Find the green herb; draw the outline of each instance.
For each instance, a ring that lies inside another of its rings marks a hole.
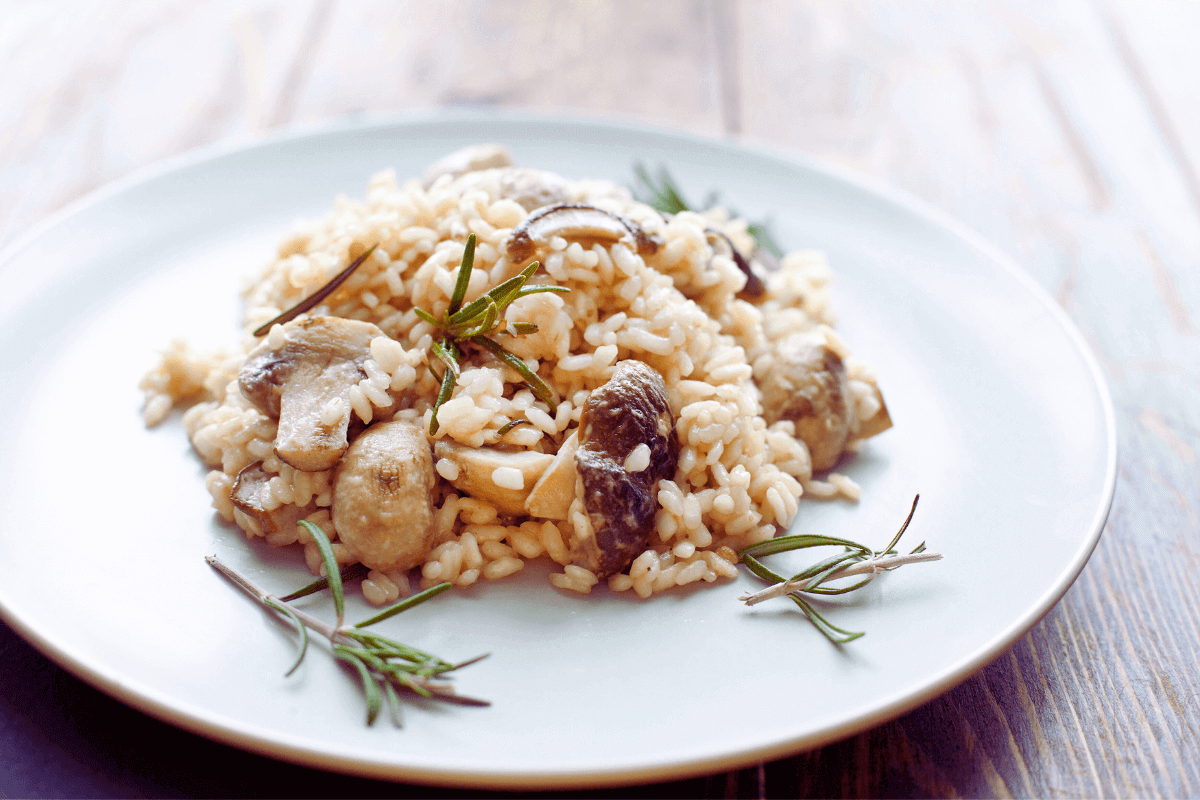
[[[489,337],[493,335],[518,336],[536,332],[538,326],[528,323],[507,323],[502,316],[510,303],[521,297],[546,292],[567,293],[569,288],[549,285],[525,286],[539,268],[539,262],[533,261],[518,275],[502,283],[469,304],[463,305],[473,269],[476,236],[471,234],[467,241],[449,306],[440,319],[422,308],[413,308],[418,317],[436,328],[436,336],[430,348],[429,369],[433,370],[432,361],[440,361],[444,367],[441,377],[432,372],[440,384],[430,424],[430,435],[436,434],[439,427],[437,416],[442,405],[450,399],[461,371],[464,345],[472,345],[489,352],[517,372],[536,397],[546,403],[552,412],[557,405],[557,398],[553,390],[520,358]]]
[[[368,258],[378,245],[373,245],[342,271],[311,295],[255,330],[252,335],[259,337],[267,334],[273,325],[286,323],[313,308],[341,285]]]
[[[863,636],[864,632],[850,632],[836,626],[823,617],[803,595],[840,595],[862,588],[878,574],[909,564],[942,559],[941,554],[925,552],[924,541],[908,554],[902,556],[895,549],[914,516],[919,499],[917,494],[907,517],[897,533],[884,549],[877,551],[856,542],[840,538],[807,534],[778,537],[738,550],[739,561],[758,577],[774,584],[767,589],[738,598],[750,606],[774,597],[789,596],[810,621],[832,642],[842,644]],[[785,578],[766,567],[759,559],[782,552],[824,546],[842,547],[842,551],[807,568],[789,578]],[[857,576],[866,576],[848,585],[830,586],[829,582]]]
[[[445,677],[449,673],[475,662],[478,658],[456,664],[378,634],[363,629],[422,603],[452,587],[445,582],[396,603],[368,619],[349,627],[343,626],[344,598],[342,579],[328,538],[320,527],[306,521],[301,521],[321,552],[327,578],[324,587],[305,587],[304,594],[328,588],[333,596],[338,622],[332,626],[288,605],[279,598],[269,594],[215,556],[206,557],[206,561],[266,607],[284,616],[299,631],[301,639],[298,657],[286,674],[291,675],[304,659],[308,641],[306,629],[310,628],[328,638],[334,656],[352,668],[362,684],[367,707],[367,723],[373,724],[386,699],[394,722],[400,724],[400,695],[405,692],[443,701],[466,705],[485,706],[489,702],[457,694]]]
[[[701,204],[693,206],[685,199],[670,173],[665,166],[660,166],[657,176],[653,176],[641,162],[635,162],[633,168],[638,184],[633,190],[636,199],[664,213],[673,214],[696,209],[703,211],[718,205],[720,197],[718,192],[710,192]],[[772,234],[769,220],[758,223],[750,223],[747,227],[748,232],[754,237],[758,245],[769,252],[777,258],[782,258],[783,252]],[[733,216],[741,216],[734,210],[729,208],[729,213]]]
[[[323,577],[302,588],[280,598],[284,602],[291,601],[329,588],[329,580]],[[341,568],[339,575],[343,585],[349,581],[366,577],[371,570],[360,562]]]

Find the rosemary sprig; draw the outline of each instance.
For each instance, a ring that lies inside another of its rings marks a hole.
[[[258,328],[252,333],[256,338],[265,335],[275,323],[282,324],[290,321],[314,307],[339,287],[368,258],[378,245],[376,244],[369,248],[340,272],[311,295]]]
[[[672,214],[695,209],[706,210],[718,204],[720,197],[719,192],[711,191],[700,205],[693,206],[685,199],[667,168],[660,165],[657,176],[653,176],[641,162],[634,162],[633,169],[638,185],[633,188],[634,198],[664,213]],[[755,239],[758,245],[772,254],[776,258],[783,258],[783,252],[774,237],[770,228],[770,220],[748,224],[747,230]],[[732,216],[741,216],[732,208],[728,210]]]
[[[939,560],[940,554],[926,552],[924,541],[908,554],[899,554],[895,549],[914,516],[919,499],[917,494],[902,526],[886,547],[878,551],[856,542],[836,537],[804,534],[779,537],[746,547],[738,551],[739,561],[758,577],[773,584],[770,588],[738,598],[748,605],[753,605],[775,597],[789,596],[810,621],[833,643],[842,644],[861,637],[865,633],[847,631],[836,626],[823,617],[803,595],[834,595],[845,594],[863,587],[879,574],[907,564]],[[785,578],[762,564],[759,558],[783,552],[821,546],[840,546],[842,551],[807,568],[789,578]],[[845,586],[828,586],[828,582],[865,575],[861,580]]]
[[[351,667],[361,681],[367,705],[367,724],[373,724],[386,699],[394,722],[400,724],[400,693],[406,692],[429,698],[465,705],[486,706],[489,702],[457,694],[444,676],[479,659],[454,664],[412,647],[363,629],[422,603],[450,588],[452,584],[445,582],[396,603],[368,619],[351,626],[344,626],[344,590],[330,542],[321,528],[308,521],[300,521],[319,547],[326,573],[325,588],[313,584],[289,597],[329,588],[337,611],[337,624],[333,626],[288,605],[279,598],[269,594],[215,556],[206,557],[206,561],[266,607],[282,615],[297,628],[301,638],[298,657],[286,674],[290,675],[303,662],[308,640],[306,629],[311,629],[328,638],[334,656]]]
[[[465,305],[464,301],[473,267],[476,244],[476,234],[470,234],[467,240],[454,289],[448,307],[440,318],[421,308],[413,308],[418,317],[436,328],[437,335],[430,347],[430,365],[435,360],[441,362],[444,368],[441,376],[433,373],[441,386],[435,401],[429,431],[432,436],[439,429],[438,412],[442,405],[450,399],[461,371],[464,345],[472,345],[489,352],[517,372],[536,397],[546,403],[553,412],[557,404],[557,397],[553,390],[520,358],[489,337],[496,335],[518,336],[537,332],[537,326],[530,323],[509,323],[503,318],[507,307],[518,298],[545,292],[567,293],[569,288],[550,285],[526,286],[527,282],[536,272],[540,265],[537,261],[531,263],[516,276],[500,284],[484,295]]]

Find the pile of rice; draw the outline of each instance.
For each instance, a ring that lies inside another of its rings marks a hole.
[[[819,335],[844,361],[858,418],[868,419],[879,409],[874,377],[837,336],[829,300],[830,269],[819,254],[789,253],[766,279],[767,294],[755,304],[737,297],[746,277],[730,258],[714,253],[704,229],[717,228],[744,254],[756,248],[744,222],[719,209],[665,217],[615,184],[598,181],[563,181],[572,198],[624,216],[663,242],[655,253],[644,256],[622,243],[584,245],[555,237],[539,255],[546,279],[572,291],[530,295],[511,304],[508,320],[537,323],[537,333],[503,341],[556,391],[561,401],[553,412],[528,389],[515,371],[482,354],[468,358],[452,398],[440,408],[437,436],[477,447],[494,441],[498,430],[513,420],[528,420],[505,435],[504,444],[553,454],[577,425],[588,393],[606,382],[616,361],[633,358],[651,365],[664,379],[680,445],[677,472],[657,486],[658,509],[650,545],[626,571],[608,578],[609,589],[646,596],[678,585],[736,577],[736,548],[771,538],[791,525],[801,496],[858,498],[859,487],[836,472],[815,481],[808,449],[787,420],[767,426],[755,380],[769,371],[776,356],[773,344],[800,330]],[[263,536],[259,523],[234,507],[229,494],[239,471],[257,461],[271,477],[261,501],[266,509],[316,503],[308,517],[329,535],[341,565],[358,561],[331,523],[332,470],[306,474],[280,461],[273,452],[277,424],[240,394],[237,371],[257,340],[249,332],[311,294],[372,245],[379,245],[343,286],[312,312],[374,322],[386,335],[373,340],[365,378],[350,391],[352,411],[363,423],[410,416],[427,430],[439,384],[426,365],[434,328],[414,314],[415,306],[439,316],[449,303],[468,233],[479,239],[467,300],[480,296],[527,265],[506,258],[506,240],[529,212],[505,194],[496,172],[474,172],[467,181],[447,174],[428,185],[384,171],[371,179],[363,203],[340,197],[324,220],[298,224],[279,246],[277,256],[246,289],[242,346],[223,352],[197,352],[177,340],[143,381],[145,423],[156,426],[177,405],[189,405],[182,421],[198,456],[211,468],[205,482],[219,514],[252,536]],[[569,564],[566,545],[580,520],[558,521],[500,516],[492,505],[453,488],[454,465],[440,460],[435,518],[441,541],[418,571],[421,588],[446,580],[461,586],[514,574],[530,559],[547,557],[564,568],[550,577],[556,587],[587,593],[598,580],[591,571]],[[413,590],[408,572],[373,570],[361,586],[368,601],[385,604]],[[270,546],[301,545],[312,573],[322,570],[318,549],[299,525],[265,535]]]

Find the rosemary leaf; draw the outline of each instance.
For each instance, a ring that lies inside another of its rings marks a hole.
[[[266,334],[274,324],[283,324],[294,319],[317,305],[340,286],[371,254],[378,245],[373,245],[368,249],[341,272],[311,295],[258,328],[252,333],[256,337],[260,337]]]
[[[910,511],[897,533],[885,548],[876,554],[879,555],[892,552],[898,544],[901,538],[906,531],[915,513],[919,500],[919,494],[915,494]],[[924,548],[924,541],[918,546],[922,551]],[[919,551],[913,550],[914,553]]]
[[[322,577],[306,586],[279,599],[285,602],[297,599],[327,589],[329,585],[327,578]],[[342,568],[339,573],[343,586],[346,582],[366,577],[370,569],[359,562]]]
[[[498,429],[496,433],[497,439],[502,439],[505,435],[518,426],[524,424],[532,424],[530,420],[522,418],[522,419],[513,420]]]
[[[442,322],[435,317],[419,307],[414,307],[413,310],[420,319],[432,325],[441,327]]]
[[[354,667],[360,678],[367,704],[367,721],[368,727],[373,724],[380,710],[382,701],[380,691],[375,678],[371,673],[364,661],[361,653],[343,645],[335,645],[333,649],[336,657]]]
[[[474,233],[468,236],[456,283],[447,312],[447,320],[461,308],[469,285],[473,264],[476,245],[476,237]]]
[[[461,358],[461,354],[451,340],[447,339],[440,341],[434,340],[430,348],[434,354],[449,370],[453,372],[456,378],[461,374],[459,362]]]
[[[315,524],[307,520],[302,520],[298,522],[311,536],[317,545],[322,557],[330,590],[334,600],[337,619],[336,628],[342,628],[344,617],[344,596],[340,573],[329,539],[323,530]]]
[[[844,644],[864,636],[866,632],[851,632],[834,625],[823,616],[808,602],[800,596],[793,594],[791,598],[810,621],[815,626],[834,644]]]
[[[385,681],[383,684],[384,693],[388,702],[389,714],[395,727],[402,728],[401,703],[400,699],[391,681]]]
[[[455,372],[451,369],[447,368],[443,375],[440,389],[433,408],[429,430],[432,437],[439,430],[439,425],[437,417],[438,411],[443,404],[449,400],[453,392],[456,381]]]
[[[285,673],[285,677],[289,676],[299,667],[305,656],[308,642],[307,628],[293,609],[269,596],[263,599],[264,604],[288,617],[298,631],[300,638],[300,643],[298,655],[294,663]]]
[[[738,551],[739,557],[743,554],[759,557],[799,549],[823,546],[838,545],[858,551],[865,556],[871,555],[872,551],[862,544],[841,538],[809,534],[797,534],[778,537],[745,547]]]
[[[526,365],[524,361],[495,342],[483,336],[477,336],[468,340],[488,350],[520,374],[535,396],[544,402],[554,411],[557,406],[558,400],[553,390],[534,372]]]
[[[560,286],[540,284],[527,287],[523,287],[516,292],[513,298],[514,299],[540,293],[567,293],[571,291],[569,288]]]
[[[392,605],[366,620],[355,624],[354,628],[363,628],[377,623],[418,605],[444,592],[452,587],[451,582],[443,582]]]
[[[448,325],[459,325],[467,323],[484,312],[489,300],[502,309],[506,307],[516,293],[537,270],[539,263],[535,261],[525,268],[521,273],[503,282],[482,296],[448,317]]]
[[[477,335],[486,335],[491,333],[495,327],[500,315],[500,310],[496,303],[489,297],[485,297],[486,302],[484,314],[477,318],[478,324],[472,329],[465,330],[460,334],[465,340]]]

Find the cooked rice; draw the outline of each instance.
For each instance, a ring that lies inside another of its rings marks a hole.
[[[809,452],[791,422],[765,423],[756,381],[771,370],[775,343],[795,332],[814,332],[845,360],[858,418],[867,419],[879,411],[873,372],[852,357],[833,327],[829,267],[815,252],[792,252],[767,279],[768,295],[757,305],[736,297],[746,279],[732,259],[713,252],[704,229],[717,227],[743,253],[755,248],[745,222],[717,209],[665,218],[612,183],[567,182],[574,199],[622,215],[664,242],[655,254],[643,256],[625,245],[551,241],[535,280],[570,287],[570,294],[534,294],[511,303],[508,322],[536,322],[538,331],[504,343],[552,386],[562,400],[554,411],[530,392],[513,369],[478,356],[467,360],[452,398],[441,407],[435,440],[448,439],[476,447],[494,441],[500,428],[522,419],[502,440],[509,445],[553,454],[577,427],[588,393],[606,382],[618,360],[635,357],[659,371],[665,383],[680,445],[677,473],[657,487],[658,508],[650,546],[607,586],[643,597],[681,585],[736,577],[736,548],[771,538],[791,524],[802,496],[859,498],[858,484],[837,473],[814,481]],[[438,385],[425,361],[435,331],[412,310],[417,306],[438,316],[447,308],[468,233],[479,237],[467,300],[515,275],[525,265],[506,258],[506,242],[527,211],[502,195],[499,180],[484,171],[465,181],[443,176],[427,188],[414,180],[399,185],[392,171],[372,177],[363,203],[340,197],[325,219],[297,225],[246,291],[243,342],[235,352],[199,353],[175,341],[144,380],[146,424],[159,424],[174,405],[191,404],[182,421],[199,457],[212,469],[205,483],[218,513],[253,536],[263,536],[260,524],[232,505],[229,492],[239,471],[258,460],[270,477],[260,498],[265,508],[316,508],[306,516],[330,535],[340,564],[358,560],[331,524],[332,470],[307,474],[281,462],[272,451],[277,424],[243,397],[236,382],[240,363],[257,342],[248,333],[312,293],[369,247],[379,245],[345,284],[311,312],[374,322],[386,335],[372,341],[366,376],[350,393],[351,412],[364,423],[408,416],[428,429]],[[418,570],[421,588],[446,580],[461,586],[514,574],[530,559],[546,557],[563,568],[549,579],[558,588],[587,593],[598,583],[595,573],[569,563],[566,544],[577,529],[590,524],[577,501],[569,520],[511,519],[480,499],[464,496],[448,482],[458,478],[458,466],[444,459],[435,464],[439,480],[435,519],[441,541]],[[372,571],[361,586],[370,603],[385,604],[411,591],[408,574]],[[318,548],[298,525],[264,536],[272,546],[300,545],[314,575],[322,570]],[[635,473],[650,465],[645,445],[628,455],[625,469]],[[522,488],[519,471],[498,469],[492,477],[497,485]],[[283,330],[276,324],[266,336],[272,347],[283,346]],[[330,423],[343,412],[337,399],[322,412]]]

